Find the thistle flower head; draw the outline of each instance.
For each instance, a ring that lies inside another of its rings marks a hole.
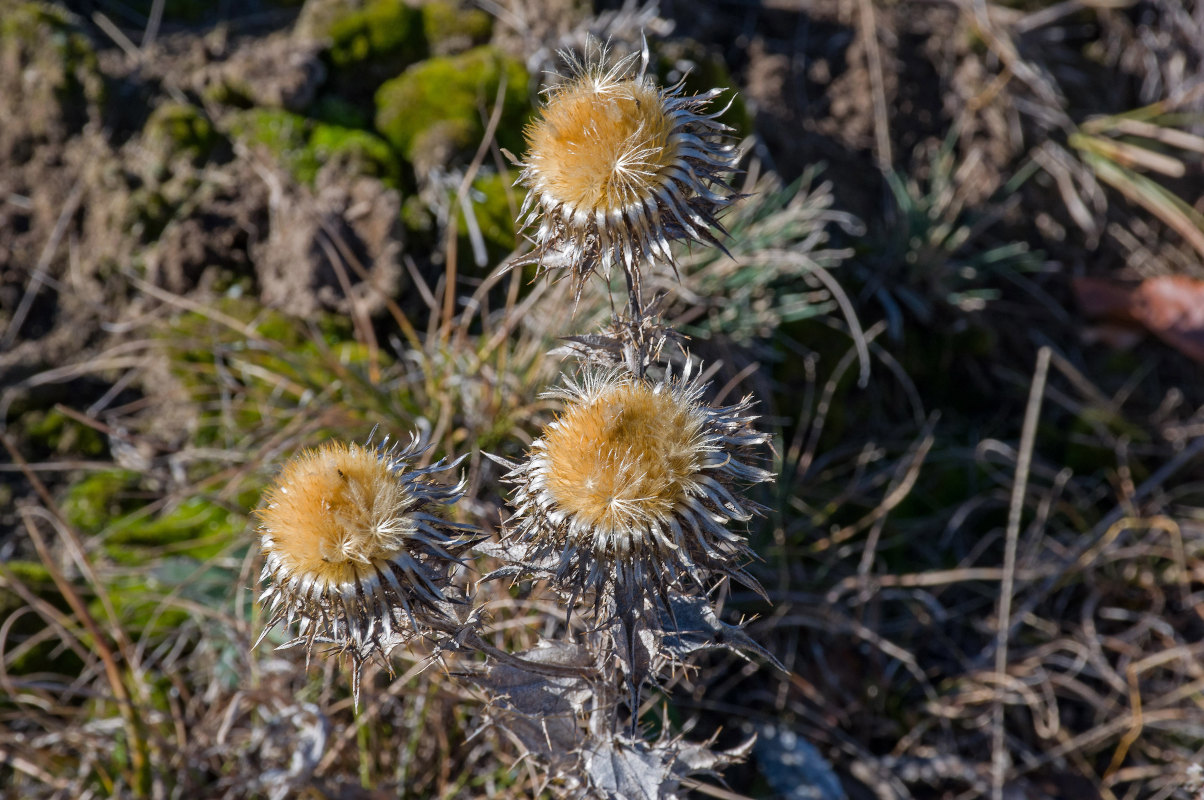
[[[406,447],[388,447],[387,439],[376,447],[333,442],[294,456],[265,495],[265,505],[257,511],[265,562],[260,579],[270,581],[259,602],[270,603],[270,617],[260,640],[278,624],[290,629],[295,618],[299,623],[298,635],[283,646],[306,645],[308,658],[315,643],[328,643],[352,656],[354,689],[358,695],[358,674],[363,661],[373,655],[383,656],[396,644],[451,619],[446,615],[448,573],[460,553],[473,542],[472,528],[448,521],[431,512],[438,506],[456,501],[464,487],[433,484],[428,476],[455,466],[442,461],[423,469],[413,466],[422,449],[415,438]]]
[[[689,378],[652,381],[621,370],[587,372],[581,384],[570,384],[555,393],[567,402],[564,411],[533,445],[526,462],[515,467],[508,478],[518,485],[513,522],[506,535],[526,546],[533,562],[549,560],[560,585],[574,594],[593,591],[596,605],[613,598],[622,610],[654,590],[664,598],[683,575],[700,584],[711,574],[731,576],[754,588],[760,588],[741,568],[751,555],[743,535],[727,527],[734,521],[748,521],[760,506],[740,496],[739,485],[770,480],[770,474],[754,463],[768,437],[752,428],[748,399],[727,407],[711,407],[700,401],[706,385]]]
[[[734,168],[734,147],[726,141],[729,129],[705,111],[723,89],[692,96],[681,95],[682,84],[660,89],[645,74],[649,54],[645,50],[610,64],[605,48],[593,42],[583,61],[567,53],[571,76],[546,90],[547,101],[540,115],[526,130],[528,151],[519,180],[529,188],[520,218],[525,226],[536,226],[535,249],[525,263],[568,269],[578,298],[587,277],[600,269],[606,276],[617,262],[638,285],[640,265],[660,259],[676,267],[670,244],[674,239],[720,244],[709,229],[719,227],[715,214],[733,200],[721,176]]]

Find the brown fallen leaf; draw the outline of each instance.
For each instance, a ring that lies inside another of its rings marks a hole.
[[[1104,321],[1106,328],[1095,331],[1101,338],[1118,341],[1124,338],[1113,335],[1127,328],[1139,327],[1153,334],[1198,363],[1204,364],[1204,281],[1186,276],[1165,276],[1146,279],[1136,284],[1093,278],[1075,278],[1072,288],[1085,316]]]
[[[1204,281],[1184,276],[1166,276],[1144,280],[1137,293],[1134,315],[1145,327],[1169,344],[1197,362],[1204,363]]]

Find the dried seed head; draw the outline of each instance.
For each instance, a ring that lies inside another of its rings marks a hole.
[[[567,401],[565,409],[533,445],[527,461],[512,470],[509,479],[518,485],[513,521],[506,536],[527,546],[533,563],[553,558],[555,578],[573,595],[592,590],[596,604],[629,606],[652,591],[664,598],[683,575],[700,584],[711,574],[732,576],[753,587],[758,584],[741,569],[751,555],[744,536],[727,528],[732,521],[747,521],[761,507],[739,496],[737,485],[768,481],[772,475],[753,463],[769,437],[752,429],[748,397],[733,406],[715,408],[700,402],[706,386],[688,377],[678,381],[669,376],[656,383],[621,370],[588,373],[580,386],[571,384],[555,393]]]
[[[659,89],[645,74],[648,50],[609,64],[605,48],[595,42],[588,47],[584,63],[567,53],[572,73],[567,80],[546,90],[547,100],[539,118],[526,129],[528,149],[520,179],[529,189],[521,215],[524,226],[538,225],[533,254],[523,262],[569,269],[578,298],[587,277],[598,269],[609,276],[613,264],[620,264],[638,285],[641,264],[660,259],[676,267],[669,243],[675,239],[719,244],[709,229],[719,227],[715,214],[733,200],[722,181],[722,176],[734,168],[734,147],[727,141],[729,129],[704,112],[723,89],[689,97],[681,95],[681,85]]]
[[[557,506],[572,517],[580,534],[590,538],[592,551],[599,557],[622,556],[647,545],[645,530],[648,521],[665,520],[686,495],[686,487],[700,471],[705,453],[699,440],[706,418],[693,407],[677,403],[672,394],[655,392],[646,383],[622,382],[589,403],[573,405],[545,432],[544,445],[547,460],[546,489]]]
[[[449,569],[458,562],[457,555],[473,542],[472,528],[447,521],[431,513],[436,506],[453,502],[462,494],[462,486],[447,487],[432,483],[427,476],[454,466],[442,461],[424,469],[412,467],[422,450],[415,438],[407,447],[387,447],[387,440],[377,447],[331,442],[292,458],[265,496],[265,504],[258,512],[265,563],[260,580],[272,581],[259,600],[270,603],[271,614],[260,641],[276,625],[290,627],[294,619],[299,620],[298,636],[283,646],[306,644],[308,657],[315,643],[328,643],[352,656],[354,689],[358,693],[358,676],[363,660],[374,655],[383,656],[396,644],[435,625],[451,621],[445,612]]]
[[[669,143],[674,122],[662,105],[659,91],[642,81],[630,79],[601,85],[591,82],[573,82],[554,91],[540,121],[527,130],[538,189],[553,195],[567,210],[620,208],[640,202],[649,177],[673,166],[677,148]]]

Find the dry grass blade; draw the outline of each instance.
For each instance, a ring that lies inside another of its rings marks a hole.
[[[1141,119],[1123,117],[1118,119],[1110,120],[1106,119],[1098,121],[1089,120],[1082,127],[1083,133],[1100,133],[1110,128],[1116,133],[1148,139],[1173,148],[1204,154],[1204,137],[1196,134]]]
[[[875,139],[875,154],[880,168],[885,172],[892,168],[893,160],[886,95],[884,86],[883,65],[878,40],[879,27],[876,23],[873,0],[859,0],[859,29],[865,50],[872,87]]]
[[[124,676],[103,634],[74,587],[66,580],[49,551],[38,529],[34,516],[29,509],[20,509],[22,520],[38,554],[60,592],[81,624],[85,627],[90,635],[95,652],[102,662],[112,696],[123,721],[129,749],[129,770],[124,780],[136,796],[146,796],[150,779],[149,748],[138,716],[126,687]],[[110,616],[110,623],[116,624],[115,616]]]
[[[1204,258],[1204,216],[1163,186],[1095,152],[1085,151],[1082,155],[1084,162],[1092,168],[1101,180],[1119,191],[1129,200],[1149,211],[1186,240],[1200,255]]]
[[[1039,350],[1023,424],[1007,523],[1002,581],[1000,591],[995,658],[995,673],[1001,681],[1006,678],[1011,610],[1014,586],[1019,532],[1037,428],[1052,351],[1047,346]],[[1002,800],[1007,761],[1002,700],[996,700],[993,713],[992,763],[992,798]]]
[[[1181,178],[1186,172],[1186,166],[1181,160],[1148,148],[1102,137],[1079,133],[1071,136],[1068,141],[1071,146],[1090,153],[1112,162],[1122,169],[1137,169],[1153,171],[1172,178]]]
[[[494,139],[504,108],[504,101],[508,87],[507,77],[504,72],[501,77],[492,110],[486,123],[485,131],[472,160],[464,173],[456,192],[456,206],[463,209],[466,220],[470,220],[470,226],[475,225],[475,218],[468,207],[466,198],[473,181],[485,158]],[[443,284],[442,325],[439,333],[444,343],[448,339],[455,316],[454,307],[457,288],[457,252],[456,229],[454,223],[449,223],[445,248],[446,271]],[[466,330],[461,327],[458,333],[461,343]]]

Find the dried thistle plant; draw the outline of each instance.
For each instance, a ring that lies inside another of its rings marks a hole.
[[[429,476],[458,462],[416,468],[419,449],[330,444],[288,463],[260,513],[270,629],[300,620],[298,634],[283,646],[327,644],[351,656],[356,693],[361,664],[420,634],[435,637],[444,652],[466,647],[486,656],[461,674],[486,693],[487,718],[505,728],[570,796],[677,798],[688,775],[713,771],[740,757],[747,748],[722,753],[665,732],[651,741],[639,729],[641,691],[703,649],[724,648],[776,661],[740,628],[720,621],[708,593],[729,577],[765,595],[746,567],[754,557],[741,526],[763,510],[745,491],[774,477],[766,468],[768,435],[756,429],[750,396],[725,407],[704,403],[707,386],[689,364],[676,374],[662,359],[665,344],[684,339],[660,318],[664,294],[644,304],[641,271],[662,262],[678,272],[671,244],[681,241],[720,246],[718,215],[736,197],[723,179],[734,167],[735,151],[725,126],[706,110],[722,89],[686,98],[680,85],[662,89],[647,77],[648,50],[615,60],[595,41],[581,58],[566,54],[571,75],[547,91],[547,104],[526,133],[529,146],[520,178],[530,189],[519,221],[535,230],[533,252],[506,265],[537,264],[541,274],[563,268],[578,302],[591,274],[624,270],[629,306],[598,333],[568,337],[565,350],[579,359],[579,375],[544,395],[564,404],[518,464],[500,458],[516,491],[498,544],[479,544],[476,550],[505,564],[485,578],[546,579],[571,611],[584,600],[592,626],[581,635],[512,654],[486,642],[476,629],[480,616],[470,602],[454,610],[449,574],[476,539],[473,528],[449,522],[434,511],[457,500],[463,489],[433,484]]]
[[[681,240],[721,246],[710,230],[719,227],[717,213],[732,202],[734,196],[722,177],[734,168],[735,149],[728,139],[729,128],[715,119],[723,112],[707,114],[708,107],[724,90],[718,88],[694,97],[682,95],[682,84],[660,89],[647,75],[648,49],[612,62],[605,47],[594,40],[582,58],[563,52],[571,74],[546,90],[547,101],[538,118],[526,131],[528,150],[519,180],[530,189],[520,213],[524,227],[535,227],[533,253],[517,264],[535,263],[542,269],[567,269],[578,300],[588,277],[598,271],[608,277],[615,263],[623,267],[630,286],[639,286],[641,267],[658,260],[676,267],[671,242]]]
[[[627,744],[673,763],[668,749],[641,741],[638,726],[641,689],[700,649],[725,646],[766,656],[738,627],[722,626],[711,608],[708,592],[724,579],[733,578],[761,593],[761,587],[744,568],[753,557],[744,534],[736,528],[761,510],[743,491],[773,477],[763,466],[768,436],[755,429],[751,397],[724,408],[703,403],[706,385],[687,368],[678,378],[662,359],[665,343],[684,339],[660,318],[664,294],[644,304],[641,272],[663,262],[679,275],[671,243],[682,241],[720,246],[718,214],[736,198],[724,178],[734,169],[735,149],[727,140],[728,128],[703,111],[722,89],[687,98],[680,95],[680,86],[659,90],[646,76],[648,49],[611,63],[604,47],[593,42],[583,60],[565,53],[571,76],[550,89],[541,117],[529,129],[521,179],[530,189],[519,221],[536,228],[534,252],[519,262],[567,270],[578,301],[589,276],[622,267],[628,290],[627,314],[612,311],[611,324],[598,333],[567,337],[565,351],[579,358],[580,377],[545,395],[563,401],[563,410],[532,445],[523,463],[502,462],[510,469],[505,479],[517,487],[497,555],[509,565],[491,576],[546,579],[574,608],[579,600],[591,601],[593,630],[579,645],[599,676],[623,675],[627,685]],[[607,797],[619,796],[588,754],[606,751],[604,731],[618,731],[619,702],[614,681],[597,678],[588,687],[595,704],[578,753],[580,782]],[[652,796],[674,796],[650,780],[651,771],[638,780]],[[545,753],[547,764],[567,769],[554,755]],[[516,714],[524,714],[521,702],[508,704]]]
[[[586,371],[580,383],[570,381],[547,395],[565,401],[564,410],[533,444],[525,462],[513,465],[507,479],[518,487],[514,500],[515,513],[504,537],[523,548],[529,561],[551,572],[557,587],[572,597],[592,595],[595,609],[621,616],[645,613],[644,599],[656,595],[661,609],[669,609],[669,592],[682,589],[683,578],[703,590],[710,575],[730,576],[759,591],[759,585],[742,567],[752,558],[745,537],[727,526],[749,520],[761,507],[741,496],[743,486],[771,480],[771,474],[758,465],[768,436],[754,429],[750,397],[730,406],[716,408],[702,403],[705,384],[686,375],[677,379],[668,373],[659,381],[638,377],[622,369]]]
[[[440,461],[424,468],[415,465],[424,449],[415,437],[407,446],[388,446],[388,439],[376,446],[332,442],[300,454],[287,463],[274,485],[265,494],[265,504],[258,512],[264,563],[261,580],[271,582],[259,600],[270,605],[270,617],[256,645],[276,626],[290,628],[298,620],[297,636],[281,646],[305,645],[308,659],[316,643],[328,644],[351,657],[353,690],[358,704],[359,676],[363,661],[375,656],[385,657],[394,646],[422,633],[457,624],[448,607],[449,572],[476,538],[473,527],[449,521],[433,512],[453,502],[463,493],[463,485],[445,486],[430,481],[430,475],[451,469],[457,462]]]

